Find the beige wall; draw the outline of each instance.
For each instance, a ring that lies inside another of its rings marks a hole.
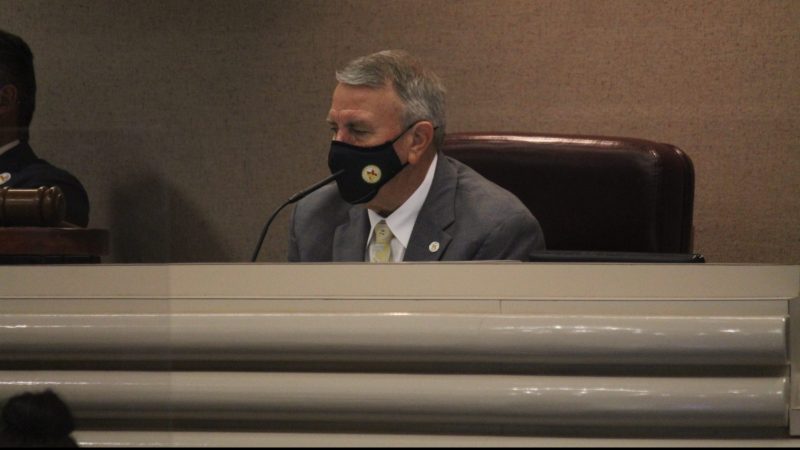
[[[443,76],[449,90],[449,131],[499,130],[632,136],[675,144],[691,155],[696,168],[695,248],[713,262],[800,263],[800,2],[794,1],[347,1],[106,1],[0,0],[0,27],[24,36],[35,52],[40,92],[31,141],[40,155],[72,171],[83,180],[92,200],[91,226],[111,229],[113,262],[247,261],[268,214],[292,193],[326,175],[328,129],[324,120],[334,82],[332,72],[352,57],[387,48],[404,48],[418,55]],[[273,225],[261,255],[266,260],[285,259],[288,210]]]

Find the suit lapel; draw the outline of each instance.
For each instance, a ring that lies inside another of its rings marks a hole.
[[[441,260],[452,237],[446,230],[453,222],[455,217],[455,195],[457,184],[457,172],[446,156],[440,153],[437,161],[437,165],[429,193],[421,209],[413,229],[405,255],[404,261],[434,261]]]
[[[337,227],[334,234],[333,247],[333,261],[358,261],[363,262],[365,254],[366,244],[370,227],[366,209],[361,205],[357,205],[352,207],[349,211],[350,220]]]

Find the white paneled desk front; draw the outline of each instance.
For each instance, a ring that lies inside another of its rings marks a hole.
[[[631,264],[411,263],[388,265],[352,264],[191,264],[160,265],[5,266],[0,274],[0,399],[25,390],[55,389],[74,410],[81,445],[541,445],[679,445],[739,442],[795,446],[800,424],[790,366],[797,361],[796,304],[800,288],[800,267],[768,265],[672,264]]]

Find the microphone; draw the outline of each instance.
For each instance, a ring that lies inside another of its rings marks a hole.
[[[260,236],[259,240],[250,262],[254,262],[256,261],[269,227],[279,212],[285,207],[300,200],[315,191],[326,185],[343,174],[345,170],[340,170],[335,173],[325,178],[319,182],[291,196],[289,199],[273,212],[263,229]]]

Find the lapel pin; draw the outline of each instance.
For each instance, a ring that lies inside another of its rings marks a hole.
[[[0,174],[0,184],[4,184],[5,183],[11,179],[11,174],[7,172],[3,172],[5,173]]]
[[[429,251],[432,253],[434,253],[438,251],[440,247],[440,245],[438,241],[434,241],[429,244]]]

